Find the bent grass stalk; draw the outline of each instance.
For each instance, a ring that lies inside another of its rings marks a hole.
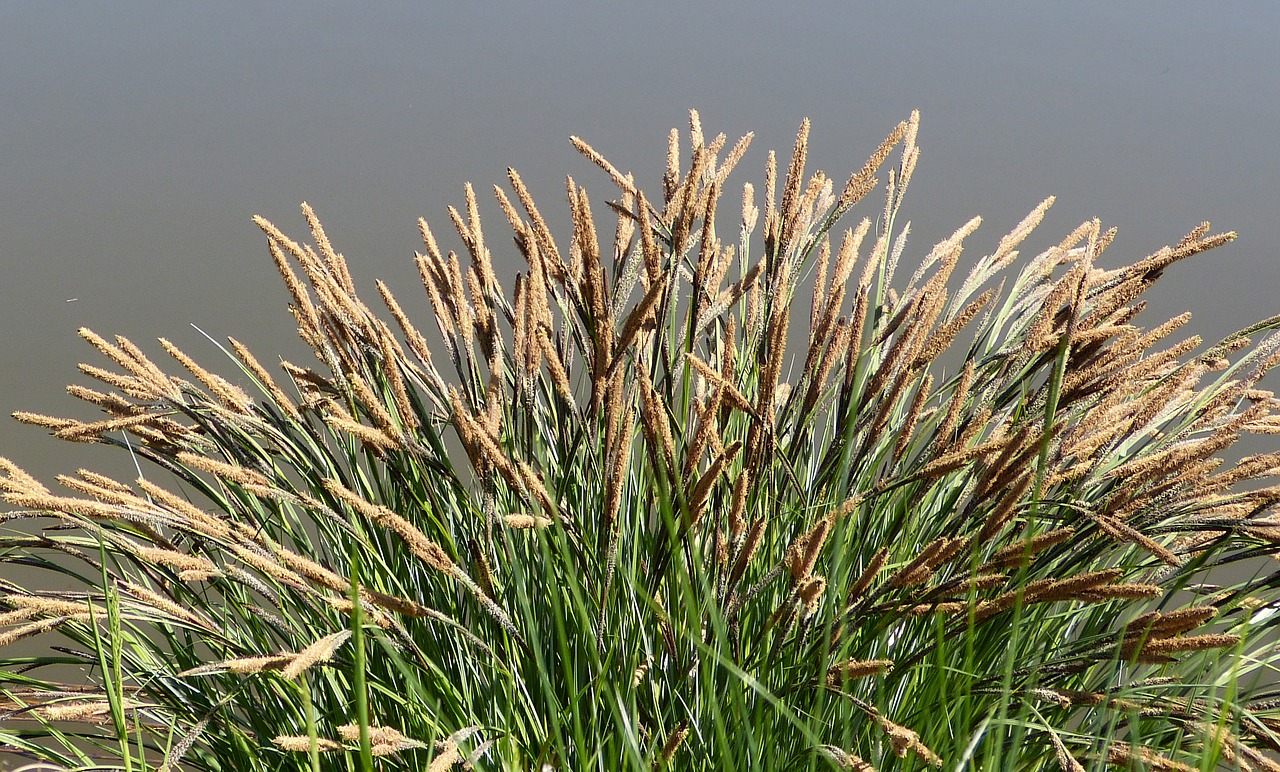
[[[309,206],[303,209],[311,245],[258,218],[301,337],[318,359],[310,368],[283,361],[278,377],[237,340],[221,350],[239,376],[222,377],[167,339],[173,374],[128,340],[80,333],[115,369],[81,366],[100,386],[68,389],[102,414],[93,421],[14,413],[62,439],[122,449],[150,467],[134,484],[85,470],[58,479],[73,495],[59,495],[0,458],[0,493],[9,506],[0,557],[76,587],[0,582],[0,645],[43,635],[49,654],[0,657],[0,755],[72,768],[295,769],[859,769],[983,768],[1088,771],[1135,764],[1167,769],[1280,769],[1280,702],[1274,696],[1277,585],[1264,563],[1280,555],[1280,462],[1267,453],[1226,462],[1241,435],[1274,436],[1280,402],[1258,383],[1280,359],[1276,317],[1202,351],[1198,338],[1163,343],[1187,318],[1142,327],[1142,297],[1173,263],[1232,240],[1200,224],[1177,244],[1114,270],[1095,267],[1114,234],[1093,220],[1022,260],[1053,200],[1042,201],[951,289],[976,217],[900,273],[910,253],[902,201],[919,159],[917,114],[898,125],[842,187],[807,167],[811,127],[805,120],[783,171],[769,153],[762,190],[747,183],[726,231],[720,201],[752,138],[708,137],[692,112],[685,157],[674,131],[660,193],[652,198],[581,138],[572,142],[618,191],[604,206],[569,179],[570,240],[561,242],[516,170],[495,194],[523,265],[515,284],[502,281],[473,188],[448,216],[463,247],[455,254],[422,221],[423,252],[413,259],[434,320],[415,323],[387,283],[376,283],[389,323],[362,301],[353,275]],[[885,199],[842,234],[835,228],[878,186]],[[805,342],[794,301],[812,289]]]

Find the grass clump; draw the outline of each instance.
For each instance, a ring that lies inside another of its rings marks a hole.
[[[1175,245],[1117,269],[1099,267],[1115,233],[1090,220],[1030,260],[1017,253],[1053,201],[1042,202],[959,282],[952,281],[976,218],[932,249],[905,282],[898,277],[908,229],[897,214],[917,161],[917,115],[899,125],[845,184],[806,170],[807,121],[783,170],[770,153],[762,189],[723,199],[749,140],[706,139],[693,113],[686,156],[673,129],[661,194],[651,198],[583,141],[573,140],[618,189],[603,207],[569,179],[572,237],[558,241],[517,172],[495,193],[526,267],[511,285],[497,276],[473,189],[450,215],[467,257],[443,251],[425,221],[416,264],[435,315],[431,331],[410,320],[386,284],[376,285],[388,315],[373,312],[309,207],[309,246],[258,220],[289,293],[298,331],[319,362],[273,372],[232,339],[235,379],[215,374],[163,339],[182,375],[166,370],[129,340],[81,333],[113,366],[81,366],[100,385],[69,390],[103,412],[94,422],[16,413],[66,440],[114,445],[149,463],[132,483],[80,469],[58,493],[1,459],[5,520],[36,519],[0,542],[0,560],[46,571],[72,590],[0,587],[0,643],[56,636],[46,655],[0,660],[0,739],[13,757],[74,768],[181,769],[922,769],[1280,769],[1273,627],[1276,585],[1280,451],[1223,462],[1242,435],[1280,433],[1279,401],[1258,382],[1280,359],[1274,319],[1205,349],[1195,337],[1168,342],[1189,317],[1141,326],[1142,296],[1171,264],[1232,240],[1202,224]],[[879,187],[884,205],[843,226],[850,209]]]

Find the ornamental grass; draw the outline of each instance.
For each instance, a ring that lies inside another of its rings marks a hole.
[[[918,115],[900,124],[845,183],[805,168],[810,124],[803,122],[789,159],[769,154],[760,187],[729,181],[752,139],[707,138],[693,112],[686,146],[672,129],[662,189],[650,194],[580,139],[572,143],[604,172],[602,199],[567,180],[570,227],[553,229],[516,171],[493,193],[514,239],[485,222],[473,188],[450,214],[457,254],[423,220],[417,269],[434,318],[413,319],[386,283],[363,293],[311,208],[303,206],[310,244],[258,218],[312,362],[263,361],[232,339],[208,369],[166,339],[150,354],[123,337],[80,334],[101,356],[68,391],[101,412],[94,421],[14,413],[64,440],[105,445],[137,460],[138,478],[122,481],[83,468],[49,486],[0,458],[1,559],[33,579],[0,582],[0,757],[73,770],[648,770],[652,769],[1279,770],[1280,720],[1273,613],[1280,600],[1280,450],[1241,457],[1241,437],[1280,434],[1280,401],[1259,382],[1280,359],[1276,317],[1212,345],[1179,334],[1190,316],[1146,322],[1143,296],[1172,264],[1233,240],[1202,223],[1174,245],[1117,268],[1102,256],[1116,233],[1094,220],[1020,255],[1054,200],[1044,200],[986,256],[960,259],[977,217],[917,259],[898,211],[916,166]],[[13,654],[16,641],[43,646],[36,657]],[[495,268],[520,259],[514,282]]]

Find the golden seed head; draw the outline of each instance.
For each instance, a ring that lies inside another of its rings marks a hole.
[[[305,735],[280,735],[273,738],[272,743],[282,750],[290,752],[309,752],[311,745],[311,739]],[[334,740],[326,738],[317,738],[317,747],[320,752],[334,752],[343,750],[342,744]]]
[[[663,764],[670,762],[688,735],[690,730],[688,721],[683,719],[669,735],[660,753],[660,759]]]
[[[520,513],[512,513],[504,516],[503,520],[508,527],[515,529],[541,529],[549,527],[554,522],[550,518],[528,514]]]
[[[828,683],[837,687],[841,681],[863,678],[888,672],[893,666],[893,661],[886,659],[860,660],[856,659],[848,659],[831,666],[827,673]]]
[[[281,673],[282,677],[288,680],[293,680],[313,666],[331,659],[337,648],[351,636],[351,630],[343,630],[324,637],[299,652],[289,664],[285,666]]]

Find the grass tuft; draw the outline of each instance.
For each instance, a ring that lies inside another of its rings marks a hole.
[[[0,647],[40,635],[47,654],[0,656],[0,757],[72,768],[225,770],[416,769],[1059,769],[1280,769],[1280,695],[1276,692],[1280,451],[1237,457],[1242,437],[1280,434],[1280,401],[1259,382],[1280,360],[1276,317],[1207,348],[1195,336],[1167,343],[1188,317],[1145,327],[1142,298],[1172,264],[1233,240],[1202,223],[1176,244],[1117,268],[1101,267],[1114,232],[1091,220],[1030,258],[1019,256],[1054,201],[1041,202],[989,255],[961,261],[977,217],[923,255],[910,277],[898,274],[909,250],[899,213],[918,158],[918,114],[899,124],[844,185],[807,166],[810,126],[804,121],[789,160],[769,154],[763,184],[724,198],[751,139],[708,138],[693,112],[686,150],[673,130],[662,189],[653,199],[581,138],[572,144],[606,173],[612,199],[594,199],[569,179],[570,236],[559,239],[517,171],[495,192],[523,266],[513,282],[500,278],[473,188],[449,215],[463,254],[447,251],[424,220],[416,266],[433,313],[428,323],[412,319],[383,282],[375,313],[308,205],[309,244],[258,218],[300,334],[317,360],[270,369],[231,339],[229,375],[218,375],[163,338],[169,370],[127,339],[80,332],[108,363],[81,367],[98,384],[69,390],[102,412],[97,421],[14,413],[65,440],[110,445],[147,463],[135,482],[80,469],[57,492],[0,458],[0,493],[8,505],[0,561],[25,566],[27,585],[0,579]],[[859,219],[849,216],[877,188],[885,200]]]

